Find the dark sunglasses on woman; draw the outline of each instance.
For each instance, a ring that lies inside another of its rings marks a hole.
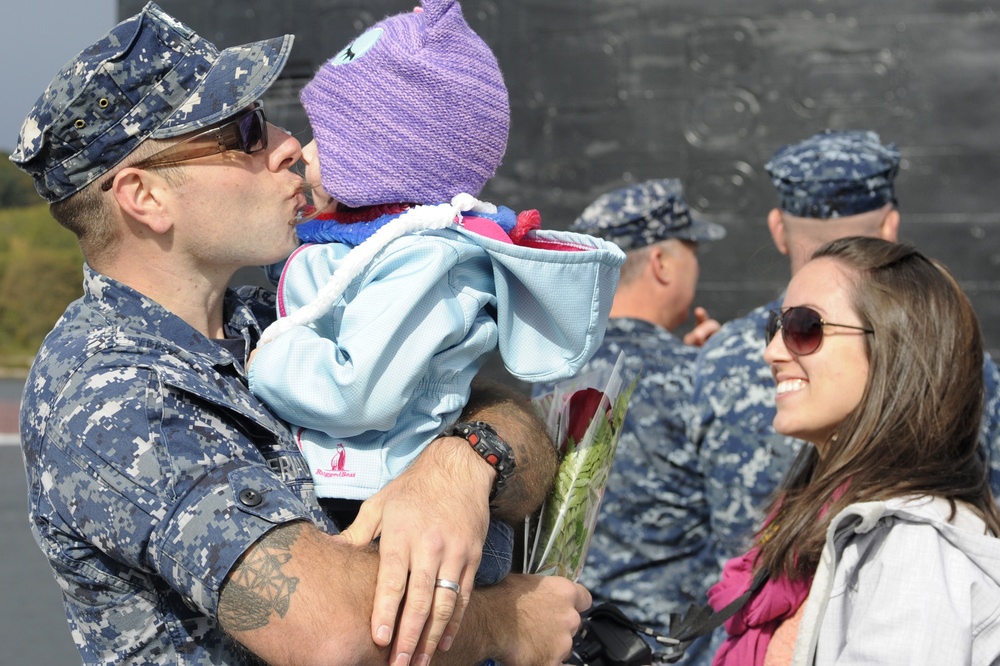
[[[823,320],[819,313],[811,308],[804,306],[789,307],[783,311],[771,310],[765,327],[766,344],[770,344],[780,327],[784,344],[789,351],[798,356],[808,355],[816,352],[821,345],[823,338],[825,326],[832,326],[862,331],[868,334],[874,334],[873,330],[864,327],[832,323]]]
[[[268,144],[267,120],[260,102],[255,102],[250,110],[221,125],[207,129],[128,166],[132,168],[147,169],[171,165],[229,151],[240,151],[247,154],[253,154],[267,148]],[[113,184],[114,176],[110,176],[102,185],[102,191],[109,191]]]

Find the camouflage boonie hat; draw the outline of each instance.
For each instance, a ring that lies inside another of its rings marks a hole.
[[[188,133],[222,121],[250,105],[274,82],[289,56],[294,36],[290,35],[221,50],[150,2],[140,13],[118,24],[103,38],[74,58],[56,75],[24,121],[11,161],[34,178],[37,192],[51,203],[61,201],[83,188],[119,163],[147,138],[164,139]]]
[[[656,179],[618,189],[601,195],[585,209],[571,226],[570,230],[595,236],[616,244],[624,251],[637,249],[666,240],[673,239],[692,241],[705,241],[722,239],[726,234],[726,229],[720,225],[692,218],[679,179]]]
[[[856,215],[880,208],[888,203],[895,203],[894,179],[898,172],[900,154],[895,144],[882,145],[878,133],[870,131],[834,131],[828,129],[801,142],[783,147],[776,152],[765,166],[779,195],[779,208],[798,217],[825,219]]]

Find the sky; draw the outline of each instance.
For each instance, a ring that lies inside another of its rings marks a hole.
[[[117,23],[117,0],[7,0],[1,13],[0,26],[0,79],[3,95],[0,105],[0,151],[8,153],[13,151],[22,122],[54,75],[79,52],[100,38]]]

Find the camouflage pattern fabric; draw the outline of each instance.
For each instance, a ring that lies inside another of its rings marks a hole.
[[[999,506],[1000,504],[1000,369],[987,353],[984,358],[984,404],[980,436],[980,443],[987,465],[990,487]]]
[[[85,267],[84,296],[70,306],[42,346],[28,377],[19,420],[27,478],[31,528],[60,585],[73,637],[86,664],[247,664],[247,653],[225,636],[215,620],[221,583],[235,562],[260,537],[276,526],[304,518],[333,531],[312,495],[312,480],[289,430],[248,391],[243,362],[143,295]],[[274,315],[274,295],[252,287],[226,294],[226,338],[242,338],[248,350]]]
[[[699,453],[706,476],[706,494],[712,517],[712,537],[715,543],[720,567],[725,561],[746,551],[771,496],[802,444],[801,440],[779,435],[773,429],[775,382],[764,359],[764,328],[769,310],[781,308],[781,298],[754,310],[744,317],[727,322],[700,350],[695,368],[693,405],[695,409],[691,437]]]
[[[870,131],[840,131],[826,130],[803,141],[779,149],[765,166],[778,193],[780,209],[796,216],[817,219],[824,219],[851,216],[877,209],[889,203],[895,203],[894,181],[900,160],[900,153],[895,144],[882,145],[878,133]]]
[[[651,180],[621,188],[601,195],[584,210],[571,226],[570,230],[595,236],[614,243],[626,252],[670,239],[686,240],[696,242],[722,239],[726,234],[726,229],[720,225],[692,218],[679,178]]]
[[[639,374],[639,380],[631,400],[581,581],[593,593],[595,601],[613,601],[633,620],[667,634],[670,613],[687,611],[691,603],[705,604],[705,591],[716,582],[721,570],[712,551],[708,507],[697,452],[688,439],[686,429],[692,386],[692,370],[697,351],[657,325],[636,319],[611,318],[601,348],[582,372],[604,365],[613,365],[624,350],[630,371]],[[691,646],[682,664],[711,661],[704,638]],[[535,386],[535,396],[546,392],[551,387]]]
[[[804,442],[775,433],[772,423],[775,415],[775,383],[763,356],[765,348],[764,329],[769,309],[780,309],[783,298],[778,298],[743,317],[729,322],[707,342],[698,354],[694,386],[694,418],[691,436],[699,452],[706,477],[706,498],[711,511],[712,539],[721,563],[746,551],[763,519],[762,513]],[[986,397],[981,436],[981,442],[989,463],[991,488],[1000,497],[1000,374],[995,363],[986,355],[983,362]]]

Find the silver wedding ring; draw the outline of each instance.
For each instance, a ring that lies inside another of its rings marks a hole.
[[[456,582],[440,578],[435,580],[435,587],[443,588],[451,590],[460,595],[460,585]]]

